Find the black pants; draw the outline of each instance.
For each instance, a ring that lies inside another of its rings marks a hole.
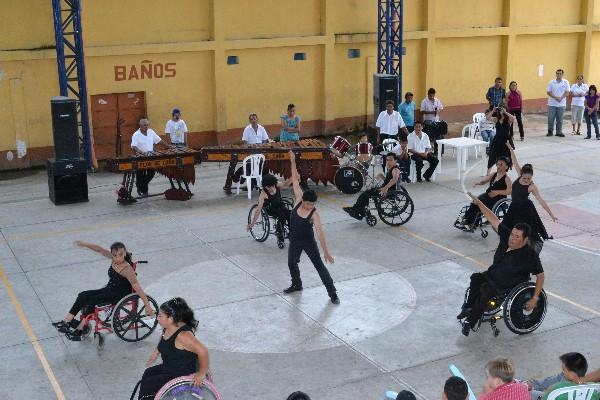
[[[136,173],[136,185],[138,192],[148,194],[148,186],[150,182],[153,178],[155,174],[155,169],[147,169],[145,170],[138,170]]]
[[[465,306],[471,308],[471,311],[466,319],[467,321],[472,327],[476,325],[483,314],[487,305],[487,303],[496,293],[495,289],[482,273],[473,273],[470,279],[469,294]]]
[[[292,285],[297,286],[301,286],[302,284],[298,265],[302,251],[304,251],[312,262],[328,292],[330,296],[336,293],[336,289],[329,273],[321,258],[317,244],[315,240],[304,241],[296,240],[290,240],[288,252],[288,265],[292,281]]]
[[[284,226],[289,224],[289,220],[291,211],[283,207],[276,208],[268,208],[267,213],[275,219],[276,227],[276,231],[278,239],[282,240],[283,238]]]
[[[115,291],[108,288],[103,288],[101,289],[84,291],[79,293],[73,305],[69,311],[70,314],[75,315],[81,310],[82,315],[86,315],[94,311],[94,306],[99,305],[115,303],[129,293],[124,293],[121,291]]]
[[[510,112],[515,116],[517,123],[521,139],[522,138],[524,138],[524,132],[522,120],[522,111],[520,110],[514,110]],[[513,127],[514,123],[510,125],[510,136],[512,137],[514,136]]]
[[[140,389],[138,397],[139,400],[152,400],[164,385],[171,380],[189,374],[169,371],[163,364],[150,367],[145,370],[141,380]]]
[[[398,157],[397,162],[401,169],[402,178],[406,180],[409,176],[410,172],[411,161],[410,157],[404,160]]]
[[[423,175],[427,179],[431,177],[433,173],[439,162],[436,156],[432,155],[434,154],[429,152],[427,158],[423,159],[423,158],[417,155],[411,155],[411,157],[415,162],[416,173],[417,179],[421,179],[421,174],[424,163],[425,160],[429,162],[429,167]]]
[[[470,225],[474,223],[477,215],[480,211],[479,207],[472,202],[469,207],[464,216],[464,223]],[[482,201],[485,206],[491,210],[496,202],[504,198],[506,196],[500,196],[490,197],[486,192],[477,197]]]
[[[353,207],[356,210],[361,213],[363,213],[366,207],[368,206],[369,200],[371,198],[379,195],[379,188],[373,188],[362,192],[357,199]]]

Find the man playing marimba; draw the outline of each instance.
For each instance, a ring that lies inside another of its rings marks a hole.
[[[139,129],[132,135],[131,148],[139,155],[150,154],[154,149],[154,145],[160,144],[167,148],[173,147],[164,143],[154,130],[150,129],[148,119],[142,118],[139,122]],[[155,169],[146,169],[136,171],[136,185],[138,195],[143,197],[148,195],[148,186],[155,174]]]

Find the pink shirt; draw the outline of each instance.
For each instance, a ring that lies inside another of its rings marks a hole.
[[[479,397],[479,400],[530,400],[531,397],[526,385],[520,382],[514,381],[501,385],[491,392],[483,395]]]
[[[518,92],[514,91],[510,91],[509,95],[508,96],[508,100],[507,104],[509,110],[519,110],[523,107],[522,106],[521,98]]]

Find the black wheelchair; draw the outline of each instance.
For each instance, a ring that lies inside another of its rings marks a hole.
[[[454,223],[454,227],[463,231],[471,233],[478,229],[480,230],[482,239],[488,237],[488,232],[485,228],[489,223],[479,210],[471,229],[464,228],[463,223],[465,215],[471,204],[471,203],[462,207],[457,218]],[[502,220],[510,207],[511,199],[506,197],[497,201],[494,205],[491,210],[500,220]]]
[[[251,236],[258,242],[265,242],[271,233],[278,236],[277,243],[279,248],[282,249],[286,246],[284,240],[289,238],[289,222],[280,221],[281,219],[274,216],[270,210],[270,204],[265,202],[260,216],[250,231]],[[287,198],[282,198],[282,202],[286,210],[290,213],[293,208],[293,204],[291,200]],[[255,210],[259,206],[256,204],[250,208],[248,216],[248,224],[251,223]]]
[[[513,333],[521,335],[528,334],[534,331],[540,326],[544,319],[547,311],[547,296],[544,290],[541,291],[537,305],[533,310],[529,311],[525,308],[527,302],[533,297],[535,286],[534,282],[523,282],[507,292],[497,294],[488,301],[487,306],[477,325],[473,327],[473,331],[477,331],[482,324],[489,322],[494,336],[497,337],[500,332],[495,322],[503,318],[507,327]],[[469,289],[465,291],[464,303],[467,299],[469,294]]]
[[[375,210],[381,220],[386,224],[392,226],[397,226],[402,225],[410,220],[414,212],[414,203],[407,190],[402,186],[398,184],[396,190],[389,190],[386,196],[377,195],[369,197],[369,203],[365,211],[365,220],[369,226],[374,227],[377,223],[377,219],[374,214]]]

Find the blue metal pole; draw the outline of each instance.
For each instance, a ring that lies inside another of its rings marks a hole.
[[[65,62],[63,28],[62,30],[61,0],[52,0],[56,47],[59,83],[60,95],[63,96],[68,96],[67,85],[67,76]]]
[[[399,9],[398,11],[399,15],[398,38],[398,45],[397,49],[399,61],[398,62],[398,95],[399,99],[397,100],[399,105],[402,98],[403,68],[402,61],[403,63],[403,4],[404,0],[399,0]]]
[[[378,14],[377,29],[378,27],[377,34],[377,73],[381,73],[385,70],[382,62],[382,54],[383,50],[382,41],[382,19],[383,15],[382,0],[378,0]]]

